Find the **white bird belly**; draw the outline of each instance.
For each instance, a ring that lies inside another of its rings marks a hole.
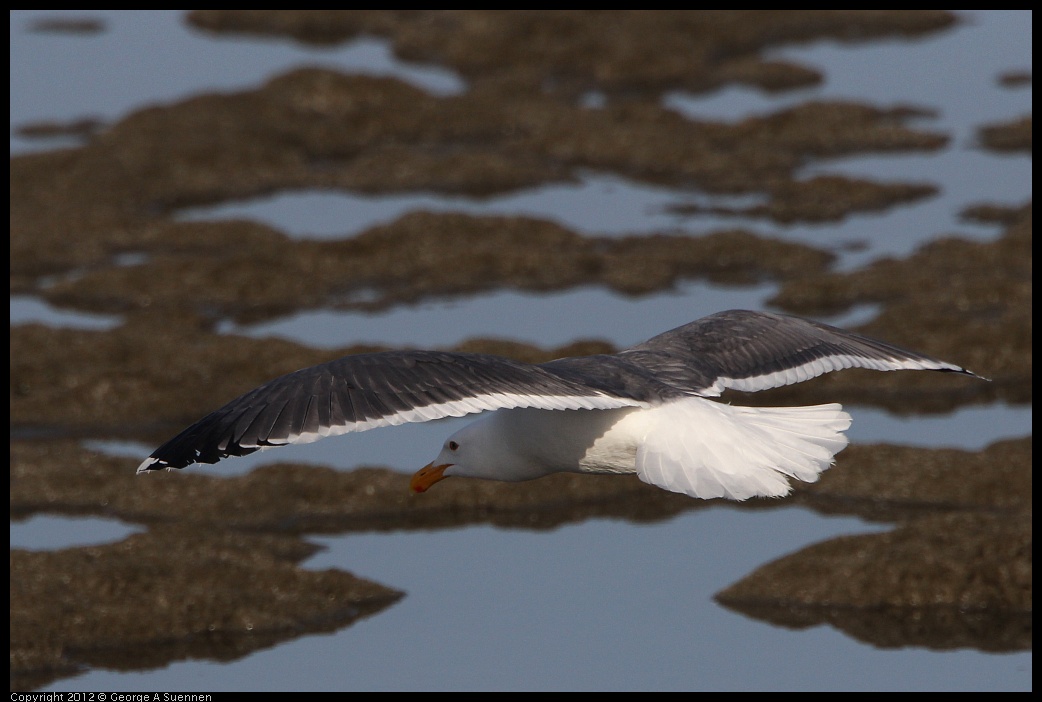
[[[516,454],[525,458],[533,467],[540,466],[546,473],[559,472],[608,473],[634,473],[637,450],[648,427],[644,417],[647,410],[639,408],[625,408],[605,410],[548,410],[521,408],[497,411],[494,416],[504,442]]]
[[[850,424],[850,416],[837,404],[797,407],[760,408],[733,406],[691,396],[655,407],[602,410],[560,410],[520,409],[502,410],[493,415],[497,439],[505,443],[516,462],[511,466],[510,479],[525,480],[556,472],[605,473],[637,473],[642,481],[700,498],[724,497],[740,500],[755,496],[781,496],[790,492],[789,477],[811,483],[832,464],[835,454],[848,444],[843,432]]]

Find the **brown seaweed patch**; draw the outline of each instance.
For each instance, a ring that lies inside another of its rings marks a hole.
[[[104,127],[104,122],[98,118],[86,117],[65,122],[39,121],[23,124],[15,128],[14,132],[19,136],[29,139],[46,139],[65,136],[77,137],[85,139],[101,131]]]
[[[11,272],[17,278],[37,277],[103,263],[129,246],[146,254],[158,243],[153,230],[179,208],[302,188],[331,188],[371,193],[421,191],[488,196],[542,183],[576,180],[586,171],[610,172],[643,182],[716,193],[772,192],[771,212],[814,219],[815,200],[831,219],[840,216],[837,202],[856,209],[866,205],[845,186],[846,197],[831,201],[800,187],[781,186],[809,159],[872,152],[935,150],[947,143],[946,135],[905,128],[906,109],[885,110],[849,103],[809,103],[731,124],[690,121],[656,104],[630,104],[590,111],[537,95],[505,96],[482,91],[441,99],[394,80],[306,69],[277,77],[255,91],[196,97],[179,103],[143,109],[112,125],[81,148],[21,155],[11,159]],[[917,195],[905,191],[896,200]]]
[[[1006,123],[983,126],[978,129],[978,141],[987,149],[1002,152],[1025,152],[1030,155],[1032,148],[1032,117],[1028,116]]]
[[[151,525],[179,524],[201,529],[297,534],[444,528],[484,523],[502,526],[544,529],[594,518],[623,518],[635,521],[658,521],[706,503],[646,485],[633,476],[556,475],[523,483],[506,483],[463,478],[447,481],[429,494],[415,495],[408,488],[409,476],[386,469],[362,468],[347,471],[285,463],[259,468],[244,476],[221,477],[221,465],[152,475],[135,475],[136,460],[109,456],[85,448],[68,439],[43,442],[14,442],[12,450],[12,514],[21,518],[38,512],[102,516]],[[350,437],[344,437],[345,457],[350,460]]]
[[[29,23],[28,27],[29,31],[39,33],[49,33],[79,35],[97,34],[106,30],[107,26],[105,20],[87,17],[77,18],[55,16],[36,19]]]
[[[834,313],[867,301],[881,303],[881,315],[860,330],[867,334],[952,361],[994,380],[987,392],[1012,402],[1030,402],[1032,359],[1032,207],[1030,203],[1020,208],[972,208],[965,214],[1006,224],[1001,239],[988,243],[946,238],[926,245],[905,260],[883,259],[861,270],[847,273],[829,272],[786,281],[772,303],[790,311],[813,314]],[[910,389],[938,381],[923,374],[901,374],[899,379],[885,373],[876,385],[899,382]],[[834,374],[827,382],[842,383],[849,374]]]
[[[888,533],[841,537],[817,544],[768,564],[719,593],[715,598],[727,607],[773,624],[802,628],[827,623],[860,640],[882,647],[923,646],[935,649],[972,648],[989,651],[1030,651],[1032,639],[1032,532],[1030,515],[1001,515],[978,513],[950,513],[917,518]]]
[[[797,498],[817,510],[900,523],[896,529],[887,533],[840,537],[804,549],[763,566],[715,596],[724,605],[747,616],[782,626],[802,628],[828,624],[858,639],[880,647],[922,646],[935,649],[972,648],[988,651],[1030,650],[1032,625],[1032,438],[996,442],[981,452],[879,445],[850,447],[839,456],[837,466],[824,474],[820,483],[796,486]]]
[[[569,96],[591,89],[630,99],[676,88],[699,93],[735,81],[774,91],[808,86],[821,79],[813,69],[786,62],[765,61],[758,55],[763,49],[829,37],[848,42],[898,36],[916,36],[952,27],[958,18],[947,11],[655,11],[530,10],[524,11],[281,11],[195,10],[188,15],[188,23],[211,32],[290,36],[302,42],[329,44],[365,35],[387,37],[401,59],[438,63],[456,71],[473,84],[499,83],[504,89],[549,91]]]
[[[937,187],[926,184],[883,184],[838,176],[819,176],[803,181],[786,181],[770,188],[768,203],[744,208],[710,207],[695,205],[678,205],[668,209],[679,214],[709,214],[750,217],[766,217],[781,223],[839,221],[851,213],[881,210],[903,203],[911,202],[937,194]]]
[[[1012,88],[1028,87],[1032,85],[1032,72],[1028,70],[1011,71],[1001,74],[998,78],[999,84],[1005,87]]]
[[[188,529],[169,524],[145,534],[134,535],[117,544],[48,552],[11,551],[11,659],[12,689],[40,686],[87,665],[120,670],[142,670],[165,666],[174,661],[202,657],[215,660],[234,660],[262,648],[312,633],[334,631],[391,606],[403,593],[337,570],[311,571],[296,567],[317,548],[291,537]]]
[[[98,312],[153,315],[179,311],[214,320],[229,317],[241,321],[255,321],[318,307],[373,310],[429,297],[468,294],[504,288],[538,291],[560,290],[580,285],[600,285],[633,295],[668,289],[680,280],[698,278],[736,284],[791,277],[823,270],[834,256],[805,245],[761,238],[743,231],[721,232],[702,237],[666,235],[613,238],[585,237],[551,222],[521,217],[476,217],[463,214],[416,212],[348,239],[333,241],[294,241],[265,227],[244,222],[170,224],[147,232],[153,254],[136,265],[96,267],[52,284],[40,292],[51,304]]]
[[[910,516],[938,511],[1029,512],[1032,507],[1032,441],[1030,437],[996,442],[980,451],[884,445],[851,445],[838,455],[836,466],[825,473],[819,482],[812,484],[797,484],[794,489],[801,501],[822,512],[852,513],[875,520],[896,521]]]
[[[209,528],[300,534],[304,533],[441,528],[478,523],[530,528],[548,528],[596,517],[612,517],[638,521],[661,520],[708,503],[651,487],[630,476],[555,475],[535,481],[511,483],[465,479],[450,480],[420,497],[409,492],[407,475],[384,469],[360,468],[350,471],[282,463],[257,469],[245,476],[223,477],[221,464],[183,471],[135,476],[136,460],[105,455],[68,440],[12,442],[10,512],[18,518],[41,512],[110,517],[145,524],[183,523]],[[837,464],[815,484],[795,483],[794,500],[825,513],[848,514],[888,521],[944,511],[989,512],[1029,511],[1031,507],[1031,438],[997,442],[980,452],[881,445],[854,445],[838,455]],[[778,504],[772,500],[752,500],[740,506],[760,509]],[[346,458],[350,462],[350,437],[341,437]]]

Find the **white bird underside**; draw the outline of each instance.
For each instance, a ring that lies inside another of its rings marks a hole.
[[[787,476],[811,483],[832,464],[833,457],[849,443],[843,432],[850,426],[851,418],[837,403],[805,407],[765,408],[734,406],[696,397],[687,397],[655,407],[607,410],[555,412],[535,409],[501,409],[475,425],[491,447],[500,447],[511,458],[498,460],[501,467],[506,461],[513,480],[528,480],[556,472],[637,474],[641,481],[695,497],[743,500],[756,496],[785,496],[790,490]],[[461,443],[474,440],[466,428],[456,435]]]
[[[843,330],[791,316],[736,310],[712,315],[660,335],[617,354],[563,359],[541,364],[527,364],[496,356],[428,351],[390,352],[350,356],[283,376],[241,396],[192,425],[153,452],[138,468],[138,473],[189,465],[354,431],[493,410],[490,415],[450,436],[438,458],[414,476],[411,486],[420,493],[442,478],[457,475],[511,481],[532,479],[554,472],[635,473],[645,482],[695,497],[745,499],[755,496],[780,496],[789,493],[789,477],[812,483],[848,443],[843,433],[852,421],[838,404],[781,408],[736,407],[708,399],[728,389],[755,391],[803,381],[834,370],[857,367],[885,370],[935,370],[980,377],[960,367]]]

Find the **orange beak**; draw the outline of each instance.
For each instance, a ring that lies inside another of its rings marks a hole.
[[[421,493],[426,491],[434,484],[448,477],[444,475],[444,471],[453,464],[448,464],[436,465],[432,462],[422,468],[413,475],[410,481],[410,489],[415,493]]]

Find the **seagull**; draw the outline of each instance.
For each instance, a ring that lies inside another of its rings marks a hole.
[[[794,316],[743,310],[716,313],[663,333],[616,354],[563,358],[536,365],[494,355],[423,350],[397,351],[352,355],[284,375],[248,392],[207,415],[156,449],[137,469],[138,474],[246,455],[260,450],[378,427],[490,412],[447,438],[438,456],[410,479],[410,490],[420,494],[447,477],[460,476],[519,482],[559,472],[635,474],[644,482],[697,498],[781,497],[790,492],[789,478],[814,483],[849,441],[843,433],[852,422],[839,403],[792,407],[744,407],[712,400],[728,389],[753,392],[795,383],[844,368],[941,371],[981,378],[964,368],[841,329]]]

